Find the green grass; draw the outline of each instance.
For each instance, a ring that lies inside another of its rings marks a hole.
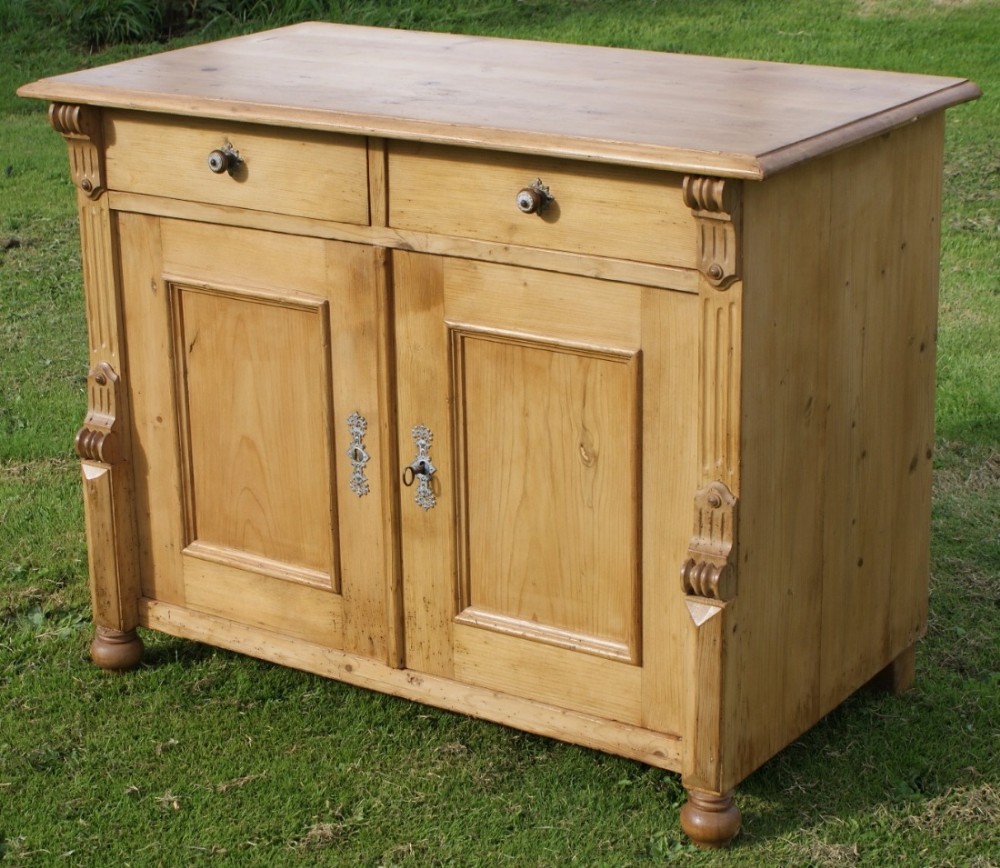
[[[13,864],[134,865],[645,865],[676,861],[697,865],[1000,865],[1000,99],[1000,3],[936,0],[772,0],[626,0],[612,4],[583,0],[293,3],[301,13],[355,22],[969,76],[981,83],[984,99],[949,112],[945,180],[930,624],[918,653],[918,686],[902,698],[857,695],[747,780],[738,790],[745,830],[726,854],[703,855],[684,843],[676,821],[683,794],[677,777],[636,763],[508,730],[163,636],[148,634],[147,664],[130,676],[108,677],[85,659],[90,635],[78,470],[70,445],[84,412],[85,339],[74,206],[62,141],[46,126],[43,106],[13,98],[14,87],[37,76],[169,47],[146,41],[92,53],[58,20],[41,27],[36,9],[70,9],[73,4],[0,2],[0,858]],[[276,3],[257,3],[201,23],[184,42],[285,22],[296,16]]]

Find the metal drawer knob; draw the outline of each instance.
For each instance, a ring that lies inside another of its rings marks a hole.
[[[216,174],[228,173],[232,177],[239,169],[244,164],[238,152],[228,141],[223,148],[212,150],[208,156],[208,165],[211,171]]]
[[[551,194],[548,187],[544,185],[540,179],[536,179],[530,186],[521,189],[516,196],[516,205],[521,212],[527,214],[541,214],[547,208],[554,198]]]

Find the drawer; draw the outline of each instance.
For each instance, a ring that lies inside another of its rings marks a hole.
[[[106,176],[109,189],[354,224],[369,223],[367,184],[367,147],[365,138],[297,129],[287,129],[214,120],[193,120],[164,115],[109,111],[105,114]],[[232,174],[224,169],[217,174],[209,166],[209,155],[229,144],[243,162]]]
[[[671,266],[696,267],[696,232],[693,216],[683,202],[681,174],[464,148],[391,141],[388,160],[389,222],[393,228]],[[518,193],[538,180],[548,189],[553,199],[541,213],[522,213],[517,204]]]

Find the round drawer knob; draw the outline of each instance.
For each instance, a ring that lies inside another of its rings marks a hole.
[[[527,187],[521,189],[516,195],[516,205],[521,212],[527,214],[541,214],[553,199],[548,187],[543,184],[539,178],[534,183]]]
[[[220,174],[224,173],[227,169],[228,165],[228,157],[222,150],[216,149],[211,152],[208,157],[208,164],[210,169],[213,173]]]
[[[231,144],[227,143],[222,149],[216,149],[210,152],[207,162],[210,169],[213,173],[218,174],[228,173],[233,176],[243,162],[239,155],[239,153]]]

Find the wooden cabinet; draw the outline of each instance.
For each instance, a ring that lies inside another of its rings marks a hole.
[[[128,669],[142,658],[137,627],[154,628],[680,771],[691,796],[681,822],[698,844],[720,845],[739,829],[732,787],[874,676],[898,690],[912,678],[913,646],[925,628],[943,109],[979,95],[968,81],[309,24],[47,79],[20,92],[52,101],[51,122],[67,139],[80,210],[91,357],[88,413],[80,433],[98,663]]]

